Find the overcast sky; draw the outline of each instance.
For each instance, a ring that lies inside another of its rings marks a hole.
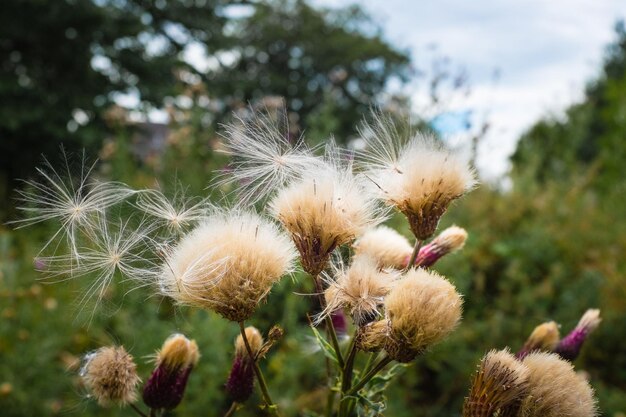
[[[363,0],[361,4],[384,30],[387,40],[399,48],[409,50],[418,69],[428,67],[434,53],[430,47],[433,43],[437,45],[436,54],[449,56],[454,64],[466,68],[474,92],[468,99],[454,101],[452,110],[461,112],[470,108],[475,110],[474,115],[478,120],[486,116],[493,126],[480,152],[479,167],[485,177],[501,176],[508,169],[507,158],[514,149],[516,140],[522,132],[541,116],[551,114],[558,117],[568,104],[580,99],[585,83],[597,73],[602,60],[605,46],[614,39],[614,25],[617,20],[626,18],[626,0],[441,0],[437,1]],[[416,103],[423,102],[424,86],[416,81],[405,91],[413,97]],[[334,7],[355,3],[347,0],[314,0],[315,4]],[[493,74],[496,68],[500,74],[498,80],[494,85]]]

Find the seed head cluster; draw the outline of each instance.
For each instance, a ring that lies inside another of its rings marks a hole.
[[[380,226],[368,230],[354,243],[355,257],[366,256],[375,260],[380,268],[392,268],[401,269],[405,267],[412,252],[412,246],[406,238],[394,230],[386,226]]]

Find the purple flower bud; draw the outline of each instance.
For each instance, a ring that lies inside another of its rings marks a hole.
[[[559,343],[555,351],[563,358],[570,361],[574,361],[577,358],[584,343],[589,334],[595,330],[601,321],[600,315],[600,311],[596,309],[587,310],[575,328],[566,336]]]
[[[251,360],[246,356],[236,356],[227,381],[225,387],[227,394],[234,402],[243,403],[251,396],[254,386],[254,378],[255,378],[253,366]]]
[[[456,226],[453,226],[446,229],[428,244],[421,248],[414,264],[426,268],[435,264],[440,258],[449,253],[453,252],[462,248],[467,238],[467,232],[463,229]],[[410,260],[407,258],[406,263]]]
[[[198,348],[195,341],[187,339],[184,335],[176,334],[169,337],[165,342],[161,350],[157,356],[157,366],[144,386],[143,395],[144,403],[153,409],[173,409],[179,405],[183,397],[189,376],[199,357]]]
[[[347,322],[345,314],[342,309],[337,309],[331,313],[331,319],[336,332],[338,337],[343,337],[347,336]]]

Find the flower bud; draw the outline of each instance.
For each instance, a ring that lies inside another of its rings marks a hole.
[[[530,335],[520,351],[515,355],[517,359],[522,359],[530,353],[534,351],[544,351],[553,352],[559,342],[559,331],[558,326],[555,321],[550,321],[537,326]]]
[[[183,397],[189,376],[194,366],[196,365],[199,358],[199,352],[196,342],[188,339],[184,336],[180,334],[174,334],[167,339],[158,353],[156,367],[144,387],[143,394],[143,399],[145,404],[154,409],[173,409],[179,405]]]
[[[254,360],[250,358],[244,340],[240,334],[235,341],[235,356],[232,367],[225,386],[225,390],[232,401],[239,403],[245,402],[251,395],[253,391],[255,374],[253,368],[254,364]],[[246,338],[250,346],[252,353],[255,358],[261,351],[264,345],[262,336],[256,328],[250,326],[245,329]]]
[[[566,336],[559,343],[555,351],[563,358],[572,361],[578,357],[583,344],[590,333],[592,333],[598,326],[601,321],[600,314],[600,310],[596,309],[589,309],[584,314],[575,328]]]
[[[123,405],[135,402],[137,398],[136,388],[140,380],[136,372],[136,366],[132,356],[120,345],[119,347],[103,347],[86,355],[80,373],[82,380],[100,406],[106,407],[114,404]]]
[[[422,247],[419,252],[415,262],[415,265],[423,267],[429,267],[435,264],[440,258],[449,253],[453,252],[462,248],[467,240],[467,232],[462,228],[455,226],[453,226],[446,229],[428,244]],[[405,266],[409,261],[410,255],[405,261]]]

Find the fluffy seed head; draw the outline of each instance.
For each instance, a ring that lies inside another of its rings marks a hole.
[[[93,396],[101,406],[105,407],[116,404],[124,405],[135,402],[137,398],[136,388],[140,380],[136,371],[136,366],[132,357],[123,347],[103,347],[85,356],[85,362],[80,372],[82,380]]]
[[[392,341],[390,335],[391,330],[388,319],[384,319],[369,323],[366,325],[359,328],[356,336],[357,338],[357,345],[359,349],[368,352],[377,352],[385,348],[388,343]]]
[[[592,389],[586,381],[576,374],[571,363],[562,359],[557,354],[536,352],[528,355],[523,362],[529,371],[529,394],[523,401],[521,406],[520,415],[526,417],[592,417],[597,415],[596,401]]]
[[[252,326],[245,327],[245,333],[252,352],[256,356],[260,352],[264,342],[261,334],[258,329]],[[235,356],[240,357],[249,357],[248,352],[246,347],[242,336],[238,335],[235,342]]]
[[[250,317],[258,305],[266,296],[274,283],[291,270],[296,255],[289,238],[280,232],[275,224],[249,212],[229,211],[231,212],[217,212],[210,216],[200,225],[182,239],[166,260],[160,276],[162,292],[180,303],[215,311],[227,319],[239,322]]]
[[[407,216],[411,229],[417,238],[423,240],[429,238],[435,231],[440,218],[446,211],[450,203],[472,189],[476,183],[474,171],[460,157],[447,150],[433,137],[421,134],[413,136],[401,134],[392,121],[379,114],[372,124],[362,129],[362,135],[367,144],[366,150],[361,157],[366,173],[375,185],[381,199]]]
[[[378,310],[383,303],[384,298],[389,292],[400,274],[398,271],[380,270],[375,260],[366,256],[359,256],[354,258],[352,263],[348,269],[335,268],[334,279],[329,279],[330,283],[325,292],[327,306],[322,315],[329,314],[338,309],[347,309],[355,322],[359,327],[376,319],[380,314]]]
[[[391,228],[384,226],[379,226],[365,232],[354,244],[355,257],[362,256],[367,256],[377,261],[379,267],[384,268],[389,267],[391,268],[402,269],[407,263],[412,251],[412,247],[407,239]]]
[[[556,322],[552,321],[542,324],[536,327],[531,334],[520,351],[516,355],[517,359],[522,359],[530,353],[537,350],[553,352],[559,342],[560,333]]]
[[[588,336],[597,328],[601,321],[600,314],[600,310],[596,309],[589,309],[584,314],[575,328],[566,336],[562,339],[556,348],[556,352],[565,359],[572,361],[577,358],[584,343]]]
[[[145,404],[154,409],[173,409],[177,407],[182,400],[190,373],[200,357],[196,342],[188,339],[184,336],[180,334],[174,334],[167,339],[158,353],[156,367],[149,378],[144,387],[143,394],[143,399]]]
[[[302,179],[296,180],[280,191],[271,202],[270,207],[271,212],[287,229],[300,253],[302,265],[305,271],[315,276],[323,270],[335,248],[351,241],[369,227],[378,223],[382,220],[380,212],[375,202],[365,193],[360,180],[353,176],[350,168],[340,168],[330,163],[323,167],[310,170]]]
[[[462,228],[455,226],[451,226],[443,231],[428,244],[421,248],[414,264],[423,267],[429,267],[436,263],[440,258],[449,253],[453,252],[462,248],[467,240],[467,232]],[[411,255],[409,254],[404,263],[407,264]]]
[[[528,369],[507,350],[493,350],[484,356],[473,379],[469,396],[465,400],[463,411],[463,417],[515,416],[519,408],[520,403],[527,394],[528,386]]]
[[[420,269],[411,269],[406,274],[392,289],[385,300],[385,307],[390,323],[392,337],[398,342],[396,351],[387,348],[388,353],[397,360],[402,361],[412,360],[414,356],[430,346],[442,340],[453,331],[461,319],[462,309],[462,299],[452,284],[438,274]]]

